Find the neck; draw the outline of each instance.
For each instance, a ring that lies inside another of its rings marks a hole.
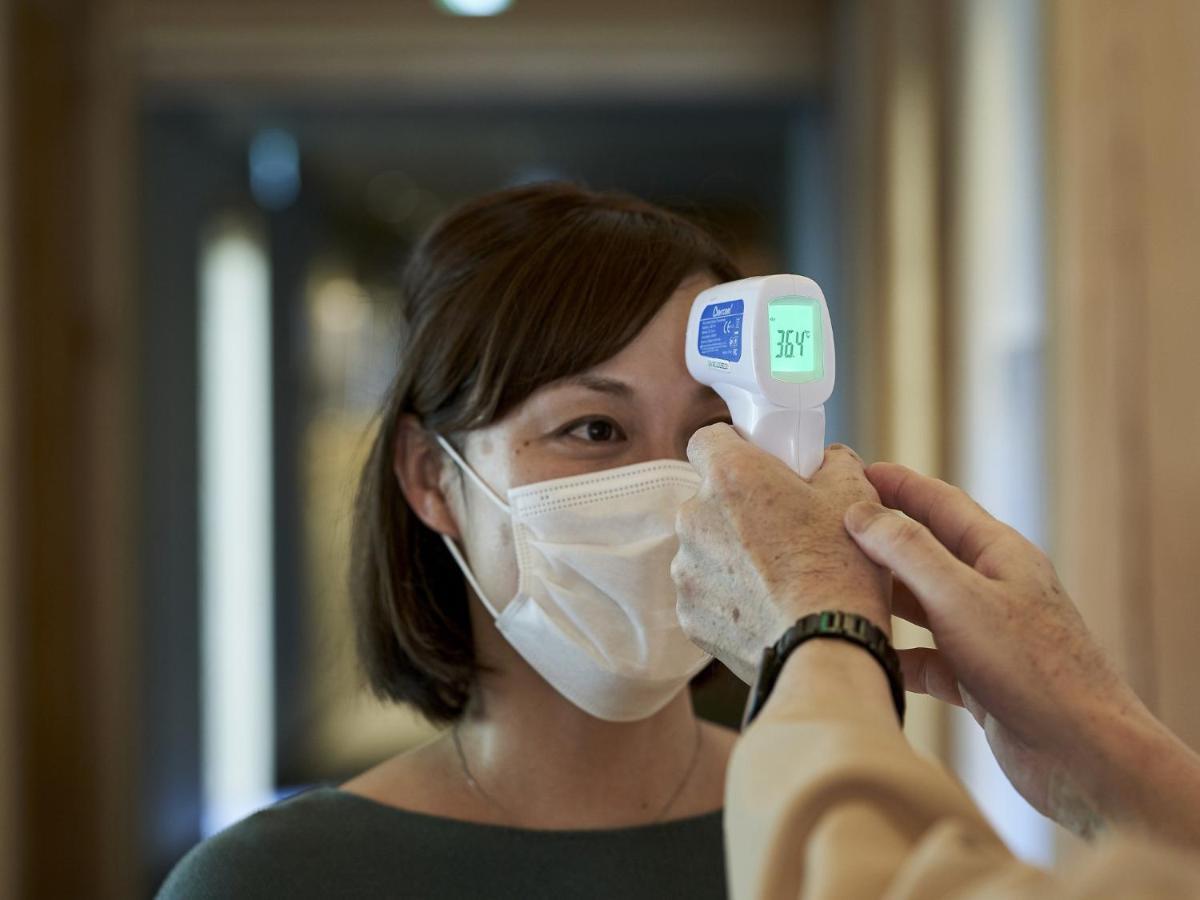
[[[621,827],[657,821],[670,801],[669,818],[681,810],[674,796],[695,765],[699,754],[697,722],[685,689],[654,716],[635,722],[608,722],[588,715],[560,695],[529,669],[482,677],[476,698],[459,727],[461,743],[472,774],[489,799],[520,826],[557,829]]]

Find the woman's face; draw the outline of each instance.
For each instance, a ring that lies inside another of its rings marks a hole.
[[[591,369],[544,386],[492,426],[468,432],[462,449],[465,459],[501,499],[511,487],[659,459],[686,459],[686,446],[692,434],[701,427],[730,419],[726,405],[710,388],[693,381],[686,368],[684,346],[689,311],[696,294],[716,283],[709,275],[687,278],[640,334],[617,355]],[[517,576],[509,519],[447,461],[446,492],[472,569],[490,600],[502,606],[516,592]]]

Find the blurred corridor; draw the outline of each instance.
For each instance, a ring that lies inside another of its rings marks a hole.
[[[1153,710],[1194,746],[1200,746],[1200,665],[1192,648],[1200,571],[1189,515],[1200,501],[1200,366],[1193,346],[1200,320],[1200,5],[1186,0],[851,0],[562,3],[516,0],[488,16],[464,16],[435,0],[0,0],[0,897],[145,897],[200,837],[304,785],[339,781],[432,733],[413,712],[383,708],[359,690],[344,591],[350,501],[379,401],[394,371],[394,278],[407,250],[440,214],[465,199],[502,186],[560,178],[626,190],[706,223],[750,274],[799,271],[822,283],[838,335],[839,377],[828,434],[872,459],[894,459],[957,482],[1050,552],[1088,620]],[[1006,787],[970,722],[931,702],[913,702],[910,737],[959,772],[1021,855],[1046,862],[1070,843]],[[696,688],[697,709],[714,721],[737,722],[745,689],[727,672]]]

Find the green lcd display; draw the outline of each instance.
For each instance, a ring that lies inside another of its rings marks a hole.
[[[818,301],[799,297],[777,299],[770,302],[768,312],[770,346],[771,374],[780,380],[798,382],[818,379],[822,376],[821,353],[822,326]]]

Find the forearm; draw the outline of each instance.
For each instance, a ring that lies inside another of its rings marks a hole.
[[[760,900],[793,900],[797,897],[877,897],[885,894],[909,898],[943,896],[1000,870],[1010,887],[1033,874],[1014,860],[959,785],[942,768],[916,755],[900,731],[887,680],[879,664],[863,649],[837,640],[813,639],[795,650],[785,665],[768,702],[742,738],[732,760],[727,783],[726,828],[733,897]],[[994,896],[1031,896],[1027,891],[1016,890]]]
[[[1090,809],[1093,821],[1063,823],[1084,834],[1105,827],[1141,833],[1193,849],[1200,848],[1200,758],[1136,701],[1120,706],[1112,704],[1094,714],[1080,733],[1079,754],[1065,765],[1054,789],[1064,792],[1058,809]],[[896,716],[885,676],[877,662],[860,648],[841,641],[823,639],[809,641],[791,654],[759,718],[777,721],[827,719],[833,710],[841,721],[894,729]]]
[[[1088,758],[1089,764],[1078,769],[1084,773],[1082,789],[1089,794],[1101,823],[1120,829],[1139,832],[1195,850],[1200,848],[1200,758],[1137,702],[1096,718],[1099,733],[1094,737],[1092,750],[1081,746],[1081,756]]]
[[[869,898],[885,895],[908,900],[948,896],[994,900],[1045,900],[1066,895],[1116,899],[1131,896],[1194,897],[1200,889],[1200,874],[1185,855],[1120,840],[1108,843],[1062,879],[1014,860],[958,784],[944,770],[914,753],[899,731],[886,680],[875,661],[859,648],[832,640],[813,640],[796,650],[781,673],[772,697],[738,744],[729,768],[726,803],[727,864],[734,900],[794,900],[801,897]],[[1107,747],[1117,748],[1108,765],[1120,768],[1121,793],[1102,797],[1104,804],[1125,800],[1121,813],[1106,809],[1113,819],[1138,817],[1159,827],[1177,825],[1177,836],[1194,827],[1197,808],[1191,756],[1161,741],[1163,735],[1113,727]],[[1125,780],[1139,758],[1155,782]]]

